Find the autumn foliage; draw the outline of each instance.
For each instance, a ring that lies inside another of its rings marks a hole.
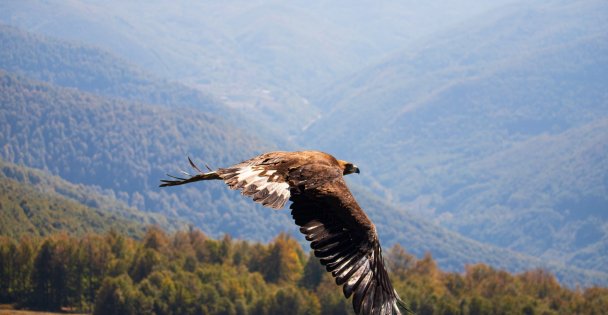
[[[113,232],[76,237],[58,234],[42,238],[23,238],[19,241],[9,238],[0,238],[0,303],[13,303],[18,308],[85,311],[95,314],[352,314],[350,302],[344,299],[340,289],[313,256],[306,253],[295,239],[286,234],[281,234],[268,244],[234,240],[228,236],[215,240],[195,229],[167,235],[163,230],[152,226],[141,240],[135,239]],[[463,273],[442,272],[429,253],[419,260],[397,245],[385,252],[394,286],[417,314],[605,314],[608,307],[608,289],[597,287],[573,290],[561,286],[551,274],[540,269],[514,274],[481,264],[467,266]]]

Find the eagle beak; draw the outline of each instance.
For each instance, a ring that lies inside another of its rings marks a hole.
[[[355,173],[359,174],[360,172],[359,168],[356,165],[350,164],[348,168],[348,169],[345,170],[344,174],[346,175]]]
[[[339,162],[343,168],[343,175],[347,175],[355,173],[359,174],[360,172],[359,168],[355,165],[352,163],[340,160]]]

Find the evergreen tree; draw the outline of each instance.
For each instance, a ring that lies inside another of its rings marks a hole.
[[[33,290],[31,298],[31,304],[37,308],[48,310],[54,309],[52,304],[53,298],[53,293],[56,289],[52,287],[53,283],[52,279],[53,269],[52,263],[53,249],[53,244],[48,238],[42,245],[35,259],[34,266],[32,273],[32,282]]]

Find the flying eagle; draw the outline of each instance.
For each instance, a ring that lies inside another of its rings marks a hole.
[[[352,303],[356,314],[402,314],[401,310],[409,312],[392,286],[385,267],[375,226],[358,204],[349,190],[342,175],[359,173],[358,167],[353,164],[342,160],[338,160],[329,154],[317,151],[303,151],[299,152],[269,152],[226,168],[220,168],[215,171],[203,172],[188,158],[191,166],[200,173],[186,178],[171,176],[173,180],[162,180],[161,187],[179,185],[204,180],[222,180],[232,189],[240,189],[243,195],[252,197],[254,201],[274,209],[281,209],[288,200],[292,201],[291,212],[293,218],[313,250],[315,255],[335,279],[336,285],[341,285],[346,298],[353,296]]]

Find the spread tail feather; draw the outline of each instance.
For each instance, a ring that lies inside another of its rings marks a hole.
[[[161,180],[162,184],[159,185],[159,187],[175,186],[189,183],[204,180],[211,180],[222,179],[215,171],[211,171],[207,173],[202,172],[192,161],[188,156],[188,160],[190,164],[195,170],[199,172],[199,174],[191,175],[183,171],[181,172],[190,177],[184,178],[178,177],[168,174],[166,175],[174,179],[165,180]],[[210,170],[208,166],[206,167]]]

